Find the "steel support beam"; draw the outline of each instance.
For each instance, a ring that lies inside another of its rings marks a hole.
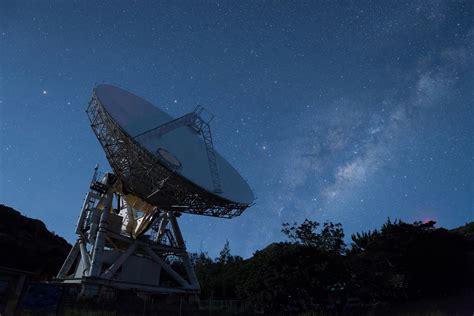
[[[114,274],[120,267],[136,249],[137,247],[137,243],[135,242],[136,243],[132,243],[124,253],[103,273],[101,277],[105,279],[110,279]]]
[[[155,220],[156,226],[156,235],[144,235],[137,239],[132,238],[127,232],[126,221],[121,215],[126,216],[132,215],[139,211],[125,203],[116,203],[120,212],[116,214],[112,209],[114,197],[119,201],[121,193],[117,191],[116,178],[109,174],[99,181],[96,176],[85,199],[81,212],[81,218],[78,224],[78,239],[64,263],[57,277],[64,282],[82,284],[81,296],[95,296],[101,294],[100,285],[120,289],[133,289],[141,291],[156,293],[168,293],[197,294],[200,288],[189,257],[187,253],[184,241],[174,211],[166,210],[160,210],[160,216]],[[171,258],[183,265],[184,271],[174,269],[166,258]],[[162,271],[176,283],[172,286],[162,282]],[[120,230],[116,229],[120,223]]]

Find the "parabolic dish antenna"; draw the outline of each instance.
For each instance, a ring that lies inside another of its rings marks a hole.
[[[174,293],[195,295],[201,289],[177,221],[181,212],[229,218],[239,215],[253,203],[254,197],[248,185],[234,168],[220,155],[214,151],[209,124],[213,116],[199,105],[193,112],[175,119],[143,99],[123,89],[102,83],[95,88],[87,112],[92,128],[104,150],[114,172],[101,175],[96,167],[76,225],[77,240],[69,253],[56,277],[63,283],[83,284],[79,296],[94,297],[102,295],[102,287],[137,291],[141,293],[164,294]]]
[[[106,154],[108,160],[115,174],[121,181],[124,193],[133,194],[152,206],[167,210],[176,210],[188,213],[230,218],[239,215],[254,202],[254,195],[246,182],[236,170],[218,153],[214,150],[209,125],[212,118],[202,107],[197,107],[194,111],[179,118],[175,119],[149,102],[121,88],[106,84],[101,84],[95,87],[92,99],[87,110],[91,125]]]

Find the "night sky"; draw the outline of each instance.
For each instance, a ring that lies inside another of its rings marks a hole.
[[[30,1],[6,0],[0,2],[0,155],[0,202],[13,207],[30,217],[41,219],[48,227],[71,242],[75,241],[74,226],[96,162],[104,172],[110,169],[104,154],[89,125],[85,109],[95,83],[106,82],[118,85],[148,100],[174,116],[182,116],[200,103],[216,116],[212,126],[215,148],[234,165],[248,181],[257,196],[256,204],[239,217],[231,220],[187,215],[181,216],[183,234],[191,251],[205,251],[214,257],[228,239],[233,253],[248,257],[256,250],[284,237],[280,231],[282,222],[312,220],[342,222],[347,236],[357,231],[378,228],[388,217],[412,221],[436,220],[439,226],[450,228],[462,225],[474,219],[474,108],[474,1],[231,1],[227,2],[193,1]]]

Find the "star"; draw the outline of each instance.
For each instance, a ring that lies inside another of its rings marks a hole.
[[[463,1],[448,1],[434,10],[436,18],[431,20],[432,10],[424,5],[415,16],[413,6],[388,5],[388,10],[381,12],[375,4],[334,7],[316,1],[292,5],[289,13],[285,4],[277,1],[259,10],[257,22],[254,18],[253,6],[220,2],[220,9],[191,3],[134,4],[132,23],[122,15],[131,15],[129,6],[121,1],[104,3],[91,13],[88,6],[61,0],[51,7],[32,0],[24,0],[29,10],[13,10],[2,18],[2,60],[4,64],[0,104],[0,183],[2,203],[22,204],[20,211],[42,214],[41,206],[20,197],[26,195],[19,182],[40,184],[35,188],[41,196],[57,189],[59,201],[46,210],[53,221],[46,223],[73,243],[76,238],[73,228],[66,226],[76,214],[61,217],[63,205],[85,193],[77,184],[66,190],[57,179],[47,186],[39,180],[53,176],[79,184],[89,181],[89,170],[99,161],[108,169],[106,157],[90,129],[85,110],[95,82],[104,80],[120,86],[176,117],[193,110],[192,104],[205,103],[216,117],[212,127],[214,147],[249,183],[258,198],[257,202],[235,221],[212,221],[211,230],[207,230],[208,219],[193,219],[204,224],[183,227],[191,251],[199,250],[199,240],[190,237],[205,231],[217,231],[203,249],[213,255],[221,250],[226,238],[235,246],[235,254],[247,256],[268,243],[281,239],[280,226],[282,221],[325,220],[341,222],[347,234],[375,228],[389,216],[411,221],[421,217],[409,210],[432,205],[439,206],[439,226],[454,227],[472,219],[472,180],[474,176],[472,146],[472,85],[472,29]],[[263,220],[269,233],[267,239],[256,238]],[[30,162],[33,157],[41,161],[41,168]],[[103,46],[117,52],[113,57]],[[143,116],[153,125],[154,117]],[[87,15],[93,23],[82,23]],[[259,239],[259,247],[248,246]]]

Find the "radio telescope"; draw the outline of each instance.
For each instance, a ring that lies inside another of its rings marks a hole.
[[[200,288],[183,239],[177,220],[182,213],[228,218],[238,216],[254,202],[254,195],[246,182],[240,175],[214,148],[209,124],[214,117],[201,106],[196,107],[194,111],[175,119],[145,100],[123,89],[107,84],[100,84],[94,88],[92,97],[86,111],[93,130],[104,150],[114,173],[99,174],[97,165],[81,210],[75,232],[78,238],[56,278],[65,283],[82,284],[82,296],[94,296],[99,294],[101,287],[128,289],[151,293],[198,293]]]

